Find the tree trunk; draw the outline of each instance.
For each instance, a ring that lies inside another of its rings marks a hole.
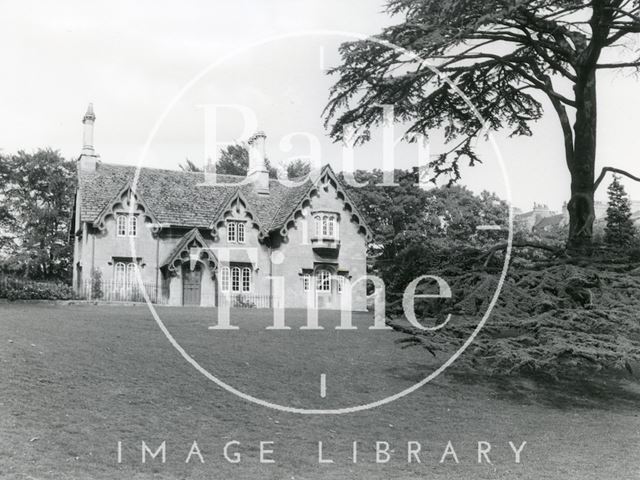
[[[590,248],[592,244],[593,224],[595,219],[594,204],[594,191],[596,148],[597,108],[596,99],[596,82],[595,69],[582,78],[575,84],[576,112],[576,118],[574,126],[574,142],[573,157],[569,165],[571,177],[571,197],[568,204],[569,218],[569,236],[567,246],[569,251],[580,253],[586,253]]]

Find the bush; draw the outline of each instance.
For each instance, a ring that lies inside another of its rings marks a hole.
[[[16,280],[8,280],[0,283],[0,298],[6,298],[11,301],[18,300],[69,300],[74,298],[74,294],[73,290],[70,286],[61,284],[34,282],[27,282]]]
[[[91,299],[101,299],[103,296],[103,286],[102,273],[99,268],[93,268],[91,271]]]

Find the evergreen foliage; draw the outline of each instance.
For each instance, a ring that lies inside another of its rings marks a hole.
[[[607,245],[615,247],[628,247],[634,244],[636,240],[636,230],[631,217],[631,211],[629,198],[618,176],[614,175],[612,183],[608,186],[608,204],[604,240]]]

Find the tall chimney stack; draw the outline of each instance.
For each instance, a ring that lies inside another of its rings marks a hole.
[[[266,165],[265,146],[265,142],[266,136],[264,132],[258,131],[248,139],[249,151],[249,166],[247,176],[250,182],[254,183],[256,189],[258,193],[265,194],[269,194],[269,173]]]
[[[78,161],[79,165],[79,170],[87,172],[94,172],[96,168],[97,156],[94,149],[93,140],[94,123],[96,117],[93,108],[93,104],[89,103],[87,110],[82,120],[83,126],[83,145],[80,156]]]

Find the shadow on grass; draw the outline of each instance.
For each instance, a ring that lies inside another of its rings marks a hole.
[[[637,410],[640,400],[640,379],[622,376],[617,372],[607,374],[603,373],[587,378],[566,378],[553,380],[545,376],[491,376],[480,373],[473,373],[448,370],[431,382],[431,386],[448,390],[453,397],[468,387],[472,387],[477,391],[481,391],[490,397],[522,405],[539,405],[564,410],[581,408],[588,409],[617,410],[628,409]],[[390,375],[411,383],[418,383],[438,367],[436,363],[411,363],[401,366],[386,370]]]
[[[606,410],[618,410],[626,408],[632,408],[636,410],[640,402],[640,383],[636,380],[613,375],[600,374],[589,378],[568,378],[553,380],[546,377],[500,377],[466,373],[451,372],[448,376],[452,382],[460,384],[483,386],[499,399],[525,404],[536,404],[559,409],[594,408]]]

